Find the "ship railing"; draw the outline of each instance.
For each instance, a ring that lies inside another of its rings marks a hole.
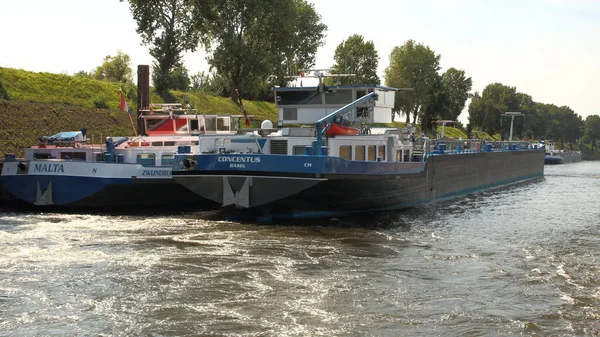
[[[488,152],[508,151],[534,149],[534,145],[529,142],[523,141],[514,141],[510,142],[506,141],[492,141],[468,139],[464,140],[458,139],[459,140],[451,139],[443,139],[441,140],[436,140],[432,142],[423,144],[423,152],[431,154],[452,153],[465,153]]]

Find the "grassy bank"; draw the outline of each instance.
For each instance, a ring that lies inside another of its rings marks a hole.
[[[103,81],[61,74],[39,73],[0,67],[0,141],[0,156],[10,152],[22,157],[24,148],[38,143],[39,136],[47,136],[63,131],[72,131],[87,127],[89,136],[98,141],[108,135],[132,135],[133,132],[127,114],[118,110],[120,99],[119,91],[121,87],[119,83]],[[214,114],[229,115],[240,114],[240,107],[230,99],[199,93],[172,91],[171,94],[175,101],[182,103],[184,96],[198,114]],[[277,112],[273,102],[243,102],[249,114],[254,116],[252,126],[259,126],[263,119],[277,120]],[[132,110],[136,111],[137,93],[136,87],[124,88],[128,95],[128,104]],[[163,103],[160,96],[151,90],[150,103]]]

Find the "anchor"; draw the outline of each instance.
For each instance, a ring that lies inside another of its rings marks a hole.
[[[37,182],[37,187],[36,200],[35,205],[40,206],[52,205],[54,204],[52,196],[52,183],[50,182],[47,189],[43,192],[42,191],[41,187],[39,182]]]

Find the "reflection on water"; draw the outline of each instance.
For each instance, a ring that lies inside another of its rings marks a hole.
[[[281,336],[354,336],[441,335],[445,336],[514,335],[600,335],[600,294],[599,231],[600,163],[587,162],[547,167],[545,180],[471,195],[463,198],[399,212],[321,221],[266,224],[223,221],[213,211],[159,216],[132,216],[77,214],[0,213],[0,336],[148,335],[163,336],[232,335]]]

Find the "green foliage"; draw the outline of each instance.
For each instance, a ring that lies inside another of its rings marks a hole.
[[[105,97],[109,107],[118,107],[119,103],[119,88],[121,84],[113,82],[103,81],[77,76],[71,76],[62,74],[38,73],[8,68],[0,68],[0,82],[3,84],[6,91],[13,101],[22,102],[31,102],[72,105],[90,108],[95,107],[94,102],[98,97]],[[129,102],[131,108],[135,110],[135,101]]]
[[[499,83],[492,83],[485,88],[481,96],[477,93],[475,93],[469,106],[469,121],[475,126],[488,133],[494,134],[501,131],[501,116],[506,112],[519,110],[516,88],[505,86]]]
[[[524,116],[515,118],[513,135],[530,139],[551,140],[559,143],[561,148],[567,143],[572,144],[577,144],[584,131],[584,121],[573,110],[566,106],[561,107],[551,104],[535,103],[530,95],[517,92],[515,87],[510,87],[497,83],[487,85],[481,96],[475,93],[469,106],[469,120],[472,125],[492,134],[499,133],[502,138],[508,138],[510,130],[510,117],[503,116],[505,112],[514,111],[522,112]]]
[[[464,70],[460,70],[453,68],[449,68],[441,77],[441,87],[440,94],[442,98],[442,103],[439,112],[439,117],[444,119],[453,120],[457,120],[459,116],[465,107],[466,101],[469,97],[472,86],[472,80],[470,77],[466,77]]]
[[[355,74],[356,76],[349,77],[329,78],[326,80],[326,84],[330,85],[339,83],[341,85],[354,85],[358,84],[365,85],[379,85],[381,82],[377,74],[377,70],[379,59],[378,54],[372,41],[364,41],[363,36],[355,34],[340,43],[335,50],[334,59],[336,63],[331,67],[339,73],[348,74]]]
[[[106,101],[105,97],[102,96],[97,98],[94,101],[94,107],[100,109],[109,109],[109,106]]]
[[[586,139],[588,143],[589,141],[592,151],[597,140],[600,140],[600,115],[591,115],[586,118],[584,128],[585,139]]]
[[[432,93],[438,81],[438,77],[440,54],[436,55],[429,47],[416,43],[412,40],[408,40],[405,44],[399,47],[394,47],[390,55],[390,60],[389,65],[385,70],[385,83],[389,86],[401,88],[413,88],[413,91],[400,92],[396,94],[396,99],[394,111],[402,113],[406,115],[406,122],[409,122],[411,113],[413,116],[413,124],[416,124],[416,119],[419,113],[423,112],[432,99]]]
[[[103,80],[114,82],[132,82],[132,77],[131,60],[128,55],[118,51],[116,56],[107,55],[101,65],[97,67],[94,73],[94,79]]]
[[[0,99],[7,100],[9,100],[10,99],[6,90],[3,85],[1,79],[0,81]]]
[[[189,77],[187,68],[183,66],[177,66],[173,71],[171,75],[171,82],[170,89],[180,90],[187,91],[190,87],[191,81]]]
[[[208,31],[208,50],[213,53],[208,57],[208,63],[227,81],[229,94],[234,99],[235,89],[239,89],[243,96],[252,99],[271,93],[269,87],[275,83],[286,83],[284,76],[289,74],[289,69],[309,67],[313,65],[318,46],[322,45],[326,26],[320,22],[320,18],[312,5],[303,0],[281,0],[277,1],[265,0],[242,1],[238,0],[215,0],[210,2],[197,0],[194,3],[197,24]]]
[[[143,39],[143,43],[150,46],[150,55],[154,58],[152,79],[156,90],[163,93],[167,90],[173,88],[173,83],[178,82],[172,80],[172,71],[177,67],[182,66],[182,53],[186,51],[195,51],[201,37],[203,29],[201,24],[195,25],[192,2],[188,0],[174,0],[170,1],[152,0],[129,0],[130,8],[133,17],[137,22],[137,31]]]

